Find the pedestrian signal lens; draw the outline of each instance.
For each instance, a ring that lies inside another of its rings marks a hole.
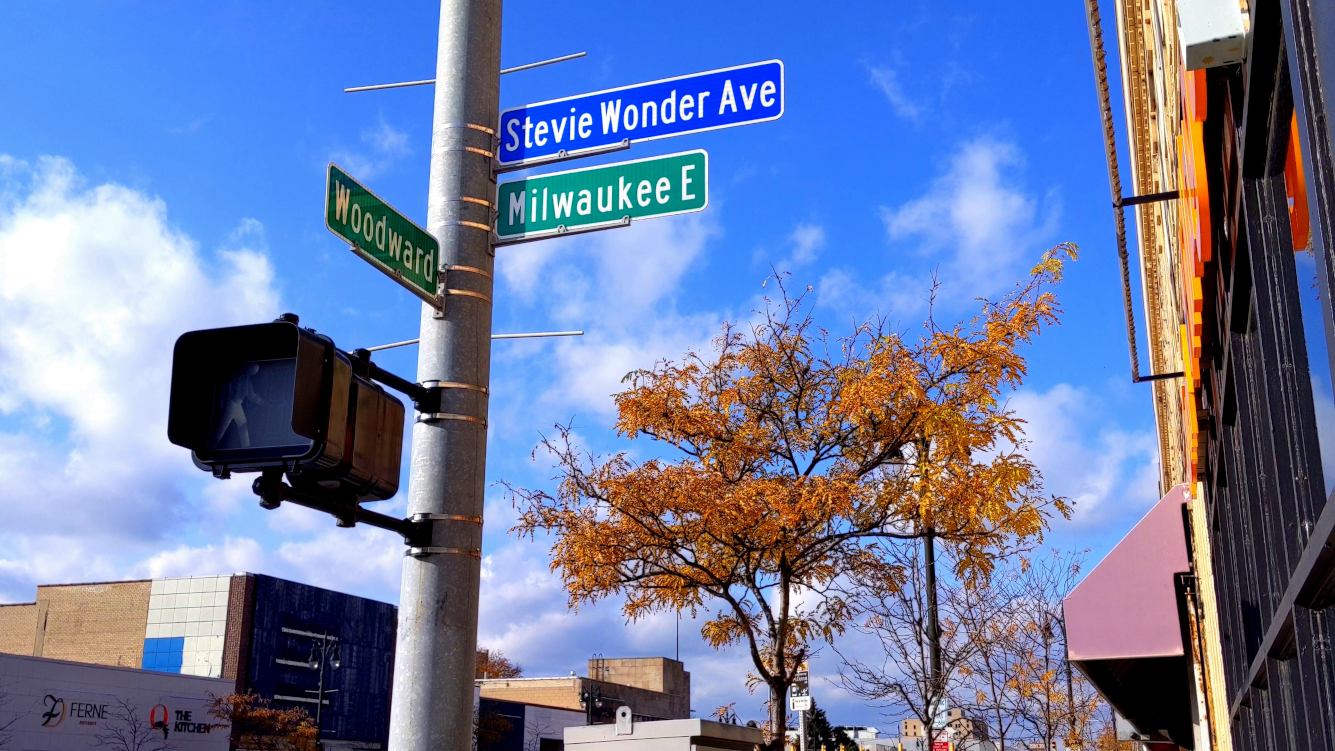
[[[217,385],[207,448],[212,451],[282,447],[302,452],[310,448],[312,441],[296,434],[292,428],[293,400],[295,389],[296,357],[269,360],[247,361],[223,371]]]

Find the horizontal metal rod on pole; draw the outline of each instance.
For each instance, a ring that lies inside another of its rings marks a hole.
[[[345,88],[345,93],[352,93],[364,91],[378,90],[405,87],[434,84],[436,79],[425,79],[423,80],[373,85]]]
[[[1123,207],[1163,201],[1174,200],[1180,197],[1180,191],[1174,190],[1162,192],[1135,196],[1122,197],[1119,204]]]
[[[540,332],[530,333],[500,334],[493,334],[491,339],[509,339],[532,338],[567,336],[577,336],[584,335],[584,330],[574,331]],[[388,344],[365,348],[369,352],[385,350],[419,343],[420,339],[412,339]]]
[[[579,330],[577,331],[567,331],[545,332],[502,334],[495,334],[490,337],[494,340],[503,339],[538,338],[549,337],[576,336],[584,335],[584,331]]]
[[[1134,380],[1137,382],[1143,382],[1160,380],[1164,380],[1182,377],[1184,376],[1184,372],[1180,371],[1178,372],[1164,373],[1158,374],[1140,375]]]
[[[588,54],[583,51],[537,62],[500,70],[500,74],[502,75],[531,69],[561,62],[584,57]]]
[[[424,79],[422,80],[344,88],[345,93],[350,93],[434,84],[436,79]],[[501,70],[500,75],[522,71],[570,60],[585,57],[587,52],[579,52],[572,54]]]

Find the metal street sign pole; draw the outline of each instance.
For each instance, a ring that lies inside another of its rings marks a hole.
[[[501,0],[441,0],[429,185],[427,229],[440,241],[439,269],[444,297],[443,310],[422,306],[418,382],[443,387],[440,412],[420,416],[414,426],[408,514],[425,514],[432,525],[429,545],[404,558],[388,747],[401,751],[431,751],[472,748],[473,689],[479,592],[492,311],[491,203],[495,194],[492,160],[497,122],[500,62]]]

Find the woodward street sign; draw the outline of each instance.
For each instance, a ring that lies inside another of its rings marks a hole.
[[[437,293],[436,265],[439,254],[438,241],[429,233],[411,221],[331,162],[328,169],[325,216],[327,229],[351,245],[354,252],[428,303],[440,307],[440,299]]]
[[[691,151],[588,168],[545,174],[500,184],[497,189],[497,210],[496,235],[503,240],[531,239],[558,235],[568,231],[617,226],[630,220],[665,216],[703,210],[708,202],[708,156],[704,150]]]
[[[516,165],[549,157],[619,144],[625,139],[632,143],[777,119],[784,113],[783,62],[775,60],[694,74],[543,102],[503,111],[500,118],[501,138],[498,160],[502,165]]]

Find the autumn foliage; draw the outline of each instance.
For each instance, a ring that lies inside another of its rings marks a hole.
[[[212,697],[208,709],[210,715],[220,721],[219,725],[230,725],[235,748],[256,751],[313,751],[317,748],[318,732],[314,721],[303,708],[282,709],[271,706],[269,701],[251,692]]]
[[[514,678],[522,676],[523,671],[522,666],[511,660],[500,650],[477,649],[475,677],[479,679]]]
[[[849,605],[831,585],[854,571],[885,570],[887,547],[932,533],[946,548],[963,578],[988,574],[998,554],[1018,542],[1040,540],[1051,515],[1070,513],[1063,500],[1044,495],[1040,474],[1023,453],[1022,423],[1006,406],[1004,393],[1020,385],[1027,368],[1020,350],[1061,313],[1052,290],[1075,247],[1064,244],[1046,253],[1026,281],[969,320],[942,328],[930,315],[916,338],[893,330],[883,318],[869,321],[836,338],[815,323],[807,294],[790,295],[779,277],[778,294],[750,324],[726,323],[708,355],[696,353],[627,375],[627,388],[615,396],[618,433],[625,438],[649,438],[675,455],[635,462],[625,452],[603,458],[578,450],[566,425],[541,445],[557,459],[559,486],[554,492],[511,487],[523,534],[554,533],[552,567],[561,574],[573,605],[622,594],[626,616],[633,619],[658,611],[708,611],[702,635],[715,648],[741,643],[753,657],[754,682],[770,688],[770,731],[782,733],[786,691],[813,641],[833,639],[853,617]]]

